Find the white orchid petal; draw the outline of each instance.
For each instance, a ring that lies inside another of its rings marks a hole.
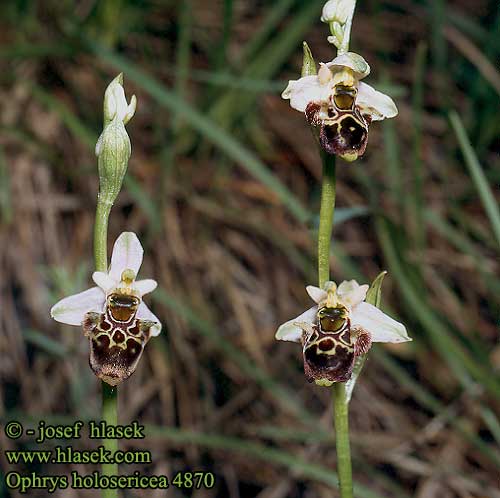
[[[346,281],[342,281],[339,285],[337,289],[337,293],[341,296],[344,296],[356,290],[359,286],[359,285],[356,280],[352,279],[353,280]]]
[[[290,99],[290,103],[291,107],[303,113],[310,102],[319,102],[326,101],[331,90],[330,85],[321,85],[318,76],[314,75],[302,77],[298,80],[289,81],[287,88],[282,92],[282,98],[286,99]]]
[[[363,301],[366,297],[367,292],[369,288],[368,284],[360,285],[354,280],[344,281],[338,286],[337,293],[341,301],[341,302],[349,307],[353,308]]]
[[[398,110],[393,100],[389,96],[382,93],[365,83],[359,83],[358,94],[356,98],[356,104],[360,109],[362,114],[369,114],[373,122],[394,117],[398,114]]]
[[[314,306],[295,318],[286,322],[279,327],[275,335],[275,339],[294,342],[301,342],[303,330],[297,323],[303,322],[312,324],[315,320],[318,307]]]
[[[123,121],[128,111],[128,107],[123,86],[121,84],[117,84],[113,86],[113,96],[116,103],[116,113],[119,120]]]
[[[138,274],[143,258],[143,248],[136,234],[132,232],[123,232],[117,239],[114,245],[109,272],[109,276],[115,280],[120,282],[122,272],[127,269],[133,270],[136,276]]]
[[[109,121],[113,120],[116,115],[117,111],[117,102],[115,96],[115,92],[111,86],[115,84],[115,81],[113,80],[108,87],[105,94],[104,105],[104,113],[106,117]]]
[[[162,329],[162,325],[159,319],[155,316],[144,302],[141,302],[137,311],[136,317],[139,319],[144,320],[155,322],[155,324],[151,328],[151,336],[155,337],[159,335]]]
[[[135,95],[133,95],[131,99],[130,103],[127,108],[127,113],[123,120],[123,124],[127,124],[134,115],[136,110],[137,103],[137,99]]]
[[[371,335],[372,342],[387,342],[396,343],[409,341],[413,340],[408,335],[405,326],[390,317],[374,306],[366,302],[362,302],[354,308],[350,315],[351,324],[351,328],[360,327],[368,331]]]
[[[112,278],[108,273],[104,272],[99,272],[97,271],[92,274],[92,279],[96,284],[96,285],[102,289],[104,293],[108,294],[107,293],[118,285],[120,282]]]
[[[155,280],[151,279],[145,279],[143,280],[137,281],[134,283],[134,287],[139,293],[141,297],[148,293],[149,293],[155,290],[157,286],[157,282]]]
[[[327,298],[327,293],[325,290],[315,286],[310,285],[306,287],[306,290],[311,299],[318,304]]]
[[[56,303],[51,309],[50,313],[52,318],[61,323],[78,326],[82,324],[86,313],[91,312],[101,313],[103,311],[105,302],[105,293],[98,287],[94,287],[85,291],[65,298]]]

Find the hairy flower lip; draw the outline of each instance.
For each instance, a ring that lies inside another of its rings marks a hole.
[[[319,137],[320,143],[322,147],[327,153],[337,155],[345,160],[349,162],[356,160],[358,157],[363,155],[366,149],[368,140],[368,128],[358,125],[355,136],[352,132],[344,132],[336,130],[343,125],[342,124],[331,126],[325,124],[321,126]]]
[[[92,277],[97,286],[71,296],[62,299],[52,307],[50,313],[52,318],[61,323],[77,326],[81,326],[87,313],[91,312],[100,313],[104,310],[107,297],[115,291],[123,292],[124,289],[129,293],[138,297],[141,301],[137,311],[137,318],[154,322],[151,335],[156,337],[161,331],[161,323],[141,299],[145,294],[153,291],[157,285],[156,281],[149,279],[144,280],[122,281],[123,272],[130,269],[136,277],[143,260],[143,248],[134,232],[123,232],[117,239],[114,245],[109,272],[94,272]]]
[[[359,110],[355,108],[351,110],[339,110],[334,105],[330,105],[326,108],[314,103],[309,103],[306,108],[305,113],[307,121],[313,126],[319,126],[319,138],[320,144],[325,151],[330,154],[335,154],[349,161],[355,160],[365,152],[368,140],[368,128],[370,121],[370,117],[364,117],[360,114]]]

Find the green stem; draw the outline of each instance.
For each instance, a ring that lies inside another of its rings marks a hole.
[[[344,35],[341,46],[338,50],[338,55],[344,54],[348,52],[349,50],[350,37],[353,19],[354,13],[356,6],[356,1],[353,1],[352,10],[345,24],[344,29]]]
[[[94,232],[94,251],[95,267],[96,271],[107,272],[108,268],[107,259],[107,241],[108,221],[113,202],[103,198],[99,193],[97,204]]]
[[[336,435],[337,469],[340,485],[340,492],[341,498],[353,498],[353,492],[352,471],[349,435],[348,403],[346,396],[346,387],[345,383],[336,383],[333,387],[334,421]]]
[[[336,173],[335,156],[329,155],[322,151],[323,171],[320,214],[318,237],[318,274],[319,286],[323,287],[330,278],[330,257],[331,241],[335,206],[336,188]],[[341,498],[353,498],[352,470],[349,439],[348,406],[346,395],[346,388],[344,383],[337,383],[333,385],[334,423],[336,436],[337,463],[340,486]]]
[[[321,149],[321,153],[323,165],[323,171],[321,197],[320,215],[318,237],[318,274],[319,286],[322,287],[330,278],[330,249],[335,205],[336,185],[336,177],[335,156],[328,154]]]
[[[118,424],[117,401],[117,396],[118,392],[117,387],[113,387],[102,381],[102,413],[101,420],[105,422],[108,426],[115,426]],[[110,451],[113,455],[118,449],[118,439],[103,439],[102,443],[106,451]],[[114,463],[112,464],[102,464],[102,474],[108,476],[116,476],[118,473],[118,465]],[[117,489],[102,489],[102,498],[116,498],[118,495]]]
[[[94,249],[95,267],[97,271],[107,271],[108,267],[107,258],[107,241],[108,221],[113,202],[99,195],[98,197],[94,230]],[[102,381],[102,411],[101,420],[105,422],[107,426],[115,426],[118,424],[117,401],[118,392],[116,387],[112,387]],[[113,454],[118,450],[118,441],[115,439],[103,439],[102,444],[105,450],[109,451]],[[118,474],[118,468],[117,464],[102,464],[102,475],[111,476]],[[118,494],[117,489],[102,489],[102,498],[117,498]]]

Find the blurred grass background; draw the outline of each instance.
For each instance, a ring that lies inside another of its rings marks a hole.
[[[143,471],[173,475],[180,470],[211,470],[218,476],[215,489],[188,492],[170,489],[167,496],[288,498],[337,496],[329,391],[306,384],[298,346],[273,340],[276,327],[310,305],[303,286],[315,282],[315,242],[321,166],[306,120],[279,97],[287,81],[300,75],[302,40],[307,40],[317,61],[333,59],[333,48],[326,43],[327,28],[319,20],[323,1],[278,0],[274,2],[234,1],[45,0],[9,0],[2,3],[0,63],[0,291],[0,419],[66,421],[98,417],[101,387],[87,366],[88,344],[79,330],[51,322],[47,311],[58,298],[88,288],[92,269],[92,230],[97,184],[94,146],[102,125],[102,97],[108,81],[123,70],[127,97],[137,93],[139,111],[127,127],[134,147],[126,182],[110,221],[110,244],[123,229],[137,232],[147,250],[141,276],[157,278],[160,288],[149,301],[164,324],[164,333],[149,344],[137,372],[120,390],[120,422],[137,419],[148,425],[148,439],[140,443],[153,452],[154,464]],[[408,326],[413,344],[374,347],[351,402],[352,449],[358,497],[499,498],[500,436],[500,347],[498,341],[500,278],[499,156],[500,10],[497,1],[432,0],[359,1],[350,46],[368,60],[373,70],[368,82],[393,96],[401,112],[395,120],[372,125],[367,154],[354,164],[338,164],[338,194],[332,263],[334,278],[368,281],[387,268],[382,306]],[[10,441],[0,434],[0,448],[37,448],[31,440]],[[65,490],[54,496],[91,498],[99,493]],[[165,496],[154,492],[127,492],[124,496]],[[42,470],[54,474],[71,470],[53,465]],[[93,467],[78,466],[81,473],[91,473]],[[2,496],[19,496],[0,487]],[[78,449],[94,446],[82,439]],[[2,473],[11,470],[1,458]]]

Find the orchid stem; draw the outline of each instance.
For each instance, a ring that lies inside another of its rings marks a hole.
[[[341,498],[353,498],[353,491],[352,470],[349,433],[348,404],[346,394],[346,386],[344,382],[334,384],[333,389],[334,421],[336,435],[337,469],[339,478]]]
[[[108,270],[107,255],[107,241],[108,221],[112,205],[113,203],[99,195],[97,203],[96,215],[94,231],[94,254],[96,271],[102,271],[106,272]],[[102,381],[102,405],[101,420],[108,426],[116,426],[118,422],[117,401],[118,392],[116,387],[112,387],[106,383]],[[102,439],[103,446],[106,451],[110,451],[113,456],[118,449],[118,439]],[[102,474],[108,476],[114,476],[118,474],[118,468],[117,464],[102,464]],[[118,494],[117,489],[102,489],[102,498],[117,498]]]
[[[318,272],[319,286],[323,287],[330,278],[330,255],[336,193],[336,168],[335,157],[321,150],[323,170],[318,238]],[[346,395],[345,383],[336,383],[333,387],[334,423],[336,438],[337,463],[340,486],[341,498],[353,498],[352,470],[349,438],[348,415],[348,406]]]
[[[321,149],[321,154],[323,165],[323,171],[320,214],[318,237],[318,269],[319,285],[321,289],[330,278],[330,260],[331,240],[335,207],[336,185],[335,157],[329,155]],[[336,435],[337,469],[341,498],[353,498],[353,491],[352,470],[349,434],[348,404],[345,383],[338,382],[333,385],[334,426]],[[337,56],[349,52],[350,37],[356,2],[352,0],[352,9],[345,24],[343,38]]]
[[[318,236],[318,272],[319,286],[322,288],[325,283],[330,279],[330,250],[334,215],[336,191],[336,171],[335,156],[328,154],[321,149],[321,153],[323,165],[323,171],[321,193],[321,199],[320,214]]]
[[[350,37],[353,19],[356,6],[356,0],[352,1],[352,10],[345,24],[344,30],[344,34],[341,46],[338,50],[338,55],[344,54],[348,52],[349,50]]]
[[[118,411],[117,396],[118,392],[117,387],[113,387],[102,381],[102,415],[101,419],[105,422],[107,426],[111,426],[115,427],[118,423]],[[113,456],[118,449],[118,439],[103,439],[102,443],[106,451],[110,451]],[[115,462],[111,464],[102,464],[102,474],[108,476],[114,476],[118,475],[118,466]],[[118,494],[116,489],[103,489],[102,494],[103,498],[116,498]]]
[[[96,271],[107,272],[108,268],[107,259],[107,241],[108,221],[112,205],[112,203],[106,200],[99,194],[97,203],[95,224],[94,229],[94,253],[95,267]]]

